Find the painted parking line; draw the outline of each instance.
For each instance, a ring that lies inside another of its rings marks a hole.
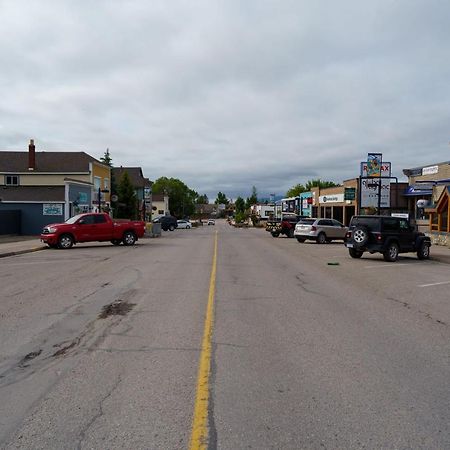
[[[450,284],[450,281],[446,281],[442,282],[431,283],[427,284],[419,285],[417,286],[422,288],[424,287],[428,287],[442,285]]]
[[[381,268],[388,267],[392,268],[395,266],[391,263],[389,264],[380,264],[368,266],[363,267],[366,269]],[[408,266],[411,264],[409,264],[403,263],[405,264],[400,263],[397,263],[396,262],[395,267],[402,266]]]

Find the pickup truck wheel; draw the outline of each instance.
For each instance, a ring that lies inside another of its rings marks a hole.
[[[363,254],[363,252],[355,249],[353,248],[349,248],[349,255],[353,258],[361,258]]]
[[[304,243],[305,241],[305,239],[300,237],[298,237],[296,238],[299,243]]]
[[[279,237],[279,233],[273,232],[271,233],[272,237],[276,238]]]
[[[122,240],[124,245],[126,246],[130,246],[135,244],[136,240],[136,236],[133,232],[129,231],[126,231],[123,236],[123,238]]]
[[[171,231],[174,231],[175,227],[172,223],[169,227],[170,232]]]
[[[397,261],[399,253],[399,247],[397,243],[393,242],[388,245],[388,246],[386,250],[383,255],[385,260],[389,262],[393,262]]]
[[[327,238],[325,234],[326,233],[321,232],[317,237],[317,243],[320,244],[325,244],[327,242]]]
[[[58,247],[61,249],[69,249],[73,246],[74,242],[73,238],[69,235],[68,234],[64,234],[60,236],[58,240]]]
[[[428,243],[426,242],[422,242],[420,245],[418,250],[417,251],[417,255],[418,259],[422,260],[425,259],[429,259],[430,257],[430,247]]]
[[[366,244],[369,238],[369,234],[367,229],[364,227],[356,227],[353,231],[352,235],[353,239],[355,245],[362,247]]]
[[[112,244],[117,246],[118,244],[119,246],[122,241],[119,239],[115,239],[111,240],[111,242]]]

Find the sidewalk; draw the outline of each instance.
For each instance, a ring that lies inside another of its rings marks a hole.
[[[40,241],[38,237],[34,236],[0,236],[0,258],[34,252],[46,249],[48,247]],[[431,260],[447,264],[450,264],[450,248],[442,246],[432,245],[431,250]]]
[[[0,236],[0,258],[10,256],[18,255],[38,251],[43,250],[48,247],[40,241],[40,239],[34,236]]]

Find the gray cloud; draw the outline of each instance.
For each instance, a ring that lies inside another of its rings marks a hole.
[[[254,184],[261,194],[283,193],[294,184],[318,177],[339,182],[358,175],[359,163],[369,151],[379,151],[392,162],[395,175],[400,176],[402,168],[449,160],[450,93],[448,89],[450,33],[447,20],[450,15],[450,4],[441,1],[383,0],[371,3],[346,0],[342,2],[288,0],[284,1],[103,1],[0,1],[0,149],[26,149],[28,137],[35,137],[39,150],[83,150],[99,158],[109,146],[115,165],[141,165],[147,177],[171,176],[180,178],[192,188],[213,198],[219,190],[231,197],[248,194]]]

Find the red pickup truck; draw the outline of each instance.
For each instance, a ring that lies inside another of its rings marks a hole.
[[[46,225],[39,238],[50,247],[55,248],[69,249],[76,243],[96,241],[109,241],[115,245],[119,245],[122,241],[124,245],[132,245],[145,234],[145,222],[141,221],[113,221],[107,213],[88,213],[77,215],[62,223]]]

